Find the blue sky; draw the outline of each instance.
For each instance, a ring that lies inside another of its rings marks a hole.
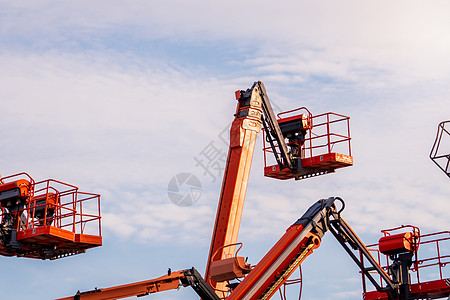
[[[447,1],[313,1],[193,1],[14,1],[0,1],[0,172],[5,175],[26,171],[36,179],[55,178],[102,195],[104,246],[81,255],[56,261],[35,261],[13,258],[0,258],[4,271],[0,285],[4,299],[50,299],[70,295],[77,291],[126,283],[161,276],[170,267],[174,270],[195,266],[203,273],[220,189],[221,173],[214,179],[197,165],[195,159],[211,142],[222,152],[228,151],[221,138],[232,120],[235,107],[234,90],[249,88],[255,80],[263,81],[273,103],[282,110],[305,106],[315,114],[332,111],[350,116],[354,166],[329,175],[297,182],[282,182],[262,177],[261,136],[257,142],[239,239],[244,243],[243,255],[255,264],[293,222],[316,200],[337,195],[347,201],[345,217],[367,243],[376,242],[382,229],[405,224],[415,224],[425,232],[448,229],[448,179],[428,158],[439,122],[449,119],[450,69],[450,6]],[[326,236],[321,247],[304,265],[303,299],[361,299],[359,275],[349,259],[330,237]],[[193,207],[178,207],[169,200],[167,190],[170,179],[182,172],[194,173],[202,183],[202,195]],[[190,289],[147,297],[151,299],[198,299]]]

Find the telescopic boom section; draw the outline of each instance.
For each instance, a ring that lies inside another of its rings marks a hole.
[[[191,268],[182,271],[170,272],[166,275],[153,279],[112,287],[101,289],[95,289],[91,291],[83,292],[77,292],[74,296],[58,299],[56,300],[107,300],[120,299],[128,297],[136,296],[138,297],[169,290],[177,289],[181,286],[191,286],[202,299],[207,300],[221,300],[203,279],[199,273],[195,268]]]
[[[96,300],[100,299],[104,300],[111,299],[119,299],[127,297],[136,296],[140,295],[141,296],[147,295],[151,293],[159,292],[167,290],[176,289],[179,287],[179,282],[184,276],[183,271],[178,271],[155,279],[138,282],[102,289],[97,289],[81,293],[79,292],[74,296],[58,299],[56,300]]]
[[[210,279],[211,271],[210,269],[212,261],[233,257],[235,252],[235,246],[225,247],[225,246],[236,243],[238,235],[244,202],[253,155],[257,135],[261,129],[262,101],[260,94],[260,86],[263,83],[255,83],[252,88],[245,91],[237,91],[236,96],[238,103],[234,120],[231,126],[230,133],[230,144],[221,192],[211,242],[205,275],[205,279],[213,288],[217,290],[218,295],[224,296],[227,290],[224,283],[216,283]]]

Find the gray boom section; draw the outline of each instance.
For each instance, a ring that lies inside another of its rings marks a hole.
[[[268,133],[274,138],[278,145],[284,163],[281,163],[277,156],[276,151],[274,151],[277,161],[281,169],[284,167],[288,167],[291,171],[294,168],[292,160],[277,120],[274,113],[264,85],[261,81],[259,81],[254,83],[253,88],[253,92],[258,92],[262,102],[262,107],[264,115],[263,120],[264,127],[267,133]],[[274,148],[273,141],[269,140],[273,150],[275,150]]]
[[[195,268],[191,268],[183,271],[185,276],[185,277],[182,281],[182,283],[186,284],[192,287],[195,291],[201,298],[203,300],[220,300],[219,296],[218,296],[210,285],[205,281],[201,275]]]

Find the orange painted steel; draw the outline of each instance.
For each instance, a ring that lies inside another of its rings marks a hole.
[[[398,246],[398,241],[403,240],[405,244],[405,249],[411,249],[411,251],[417,251],[417,258],[413,261],[411,269],[411,282],[409,289],[412,299],[435,299],[446,298],[450,296],[450,280],[446,266],[450,264],[450,255],[444,253],[450,245],[450,231],[444,231],[427,234],[420,234],[420,230],[416,226],[407,225],[382,231],[385,235],[378,244],[372,244],[368,246],[374,257],[378,258],[379,265],[384,265],[383,267],[386,271],[391,263],[389,253],[384,256],[381,252],[385,250],[386,239],[392,238],[396,241],[394,246],[403,247],[403,245]],[[376,291],[369,291],[366,288],[363,275],[363,291],[364,299],[369,300],[388,300],[387,294]],[[391,235],[390,231],[406,230],[411,228],[411,232]],[[379,283],[383,286],[383,282],[380,278]]]
[[[278,114],[278,123],[282,124],[296,119],[301,120],[307,133],[304,139],[300,141],[301,164],[302,170],[294,172],[288,168],[280,169],[279,165],[271,163],[271,159],[273,150],[270,146],[266,146],[266,140],[264,137],[264,159],[265,163],[264,172],[265,176],[283,180],[295,178],[301,179],[324,174],[332,172],[336,169],[354,165],[351,153],[349,117],[334,113],[326,113],[314,116],[305,108],[300,108],[283,113]],[[294,116],[286,116],[284,115],[294,113],[300,110],[306,110],[308,114],[298,114]]]
[[[379,249],[382,254],[389,255],[410,251],[410,252],[414,252],[416,247],[415,238],[411,232],[402,233],[393,235],[389,235],[381,238],[379,241]]]
[[[32,184],[28,180],[24,179],[20,179],[11,182],[7,182],[0,185],[0,193],[5,192],[9,190],[17,188],[20,197],[26,198],[30,196]],[[2,181],[5,179],[4,177]]]
[[[348,117],[330,113],[321,115],[327,117],[328,121],[321,125],[326,125],[328,131],[326,135],[305,138],[306,132],[313,128],[313,118],[308,110],[308,115],[298,115],[276,119],[262,82],[255,82],[251,89],[236,92],[237,106],[234,120],[230,129],[230,144],[210,247],[204,280],[200,280],[202,289],[182,279],[186,275],[173,273],[156,279],[132,284],[80,293],[73,297],[63,298],[59,300],[80,299],[117,299],[130,296],[139,296],[170,289],[178,288],[180,280],[183,286],[192,285],[202,299],[228,299],[232,300],[251,299],[270,299],[292,273],[320,244],[323,233],[325,211],[334,210],[333,199],[321,200],[308,210],[306,214],[287,230],[283,236],[253,270],[243,257],[237,257],[235,252],[246,192],[257,135],[264,125],[271,148],[264,147],[264,158],[267,152],[273,152],[278,168],[287,168],[291,178],[296,178],[305,170],[298,162],[306,150],[303,144],[309,142],[309,151],[317,151],[316,148],[327,147],[328,151],[317,156],[318,162],[311,154],[305,164],[309,162],[312,170],[307,170],[307,175],[318,173],[318,169],[330,170],[352,164],[349,132]],[[338,121],[328,119],[332,115],[344,118],[347,122],[348,135],[342,136],[330,132],[330,125]],[[348,142],[348,155],[331,152],[333,145]],[[247,275],[239,285],[228,286],[228,280]],[[311,140],[323,141],[324,136],[326,140],[325,145],[313,146]],[[322,228],[316,228],[318,222],[322,222]],[[279,126],[283,121],[284,132]],[[197,280],[201,276],[195,271]],[[288,114],[299,109],[283,113]],[[313,212],[317,214],[310,217]]]
[[[59,181],[51,179],[35,182],[27,173],[20,173],[3,178],[0,187],[1,208],[0,215],[1,230],[0,247],[0,255],[45,259],[52,259],[85,252],[89,248],[102,246],[100,206],[100,195],[78,191],[78,187]]]
[[[162,276],[158,278],[139,282],[101,289],[97,289],[90,291],[81,293],[77,293],[77,295],[58,299],[56,300],[72,300],[76,299],[83,300],[107,300],[120,299],[135,296],[144,296],[153,293],[176,289],[180,286],[180,280],[185,278],[184,271],[176,271],[168,275]]]
[[[257,265],[244,279],[229,296],[226,300],[237,300],[244,299],[248,300],[263,299],[269,299],[289,277],[292,273],[320,244],[320,239],[316,234],[309,232],[302,236],[303,225],[297,225],[293,224],[286,232],[283,236],[262,259]],[[296,242],[294,241],[300,237],[300,241]]]
[[[235,243],[227,245],[216,250],[212,257],[211,261],[210,270],[210,278],[215,282],[220,282],[229,281],[234,279],[243,277],[250,272],[252,268],[250,264],[247,263],[245,258],[237,256],[238,252],[242,249],[243,245],[242,243]],[[240,246],[233,257],[227,258],[220,260],[214,260],[215,255],[222,249],[228,247],[234,247],[238,245]]]
[[[211,264],[216,261],[233,257],[235,250],[235,246],[227,247],[223,246],[236,244],[242,213],[256,139],[263,123],[266,128],[266,137],[270,136],[270,148],[264,145],[265,175],[281,179],[307,177],[329,172],[339,168],[353,164],[350,147],[349,118],[338,114],[328,113],[313,117],[311,113],[305,108],[297,109],[279,114],[277,119],[273,111],[264,86],[262,82],[255,82],[251,89],[236,92],[236,98],[238,102],[235,117],[230,130],[230,145],[212,237],[205,275],[205,279],[216,291],[219,296],[224,297],[229,293],[225,282],[216,282],[211,279]],[[278,164],[267,167],[266,152],[274,154]],[[344,123],[344,134],[339,134],[331,129],[338,123]],[[332,152],[334,146],[341,148],[345,143],[347,154],[340,154]],[[325,132],[317,136],[312,136],[311,131],[314,126]],[[304,134],[305,138],[301,140],[293,138],[292,143],[285,144],[287,138],[290,142],[293,135]],[[298,171],[293,159],[298,159],[298,157],[305,158]],[[299,110],[306,110],[307,114],[293,115]],[[279,125],[284,125],[287,131],[283,132]],[[286,170],[279,170],[280,166],[285,166]],[[309,151],[309,156],[305,157],[305,151]],[[298,149],[302,153],[296,153],[294,149]],[[313,153],[321,154],[314,158]],[[308,131],[310,136],[305,136]],[[265,144],[267,138],[263,138]],[[313,125],[314,120],[317,124]]]
[[[205,280],[216,290],[219,296],[225,296],[226,293],[221,291],[226,291],[225,283],[216,283],[210,279],[210,269],[212,261],[228,258],[234,256],[235,246],[228,247],[224,248],[224,246],[236,243],[238,235],[248,181],[254,150],[257,134],[261,128],[261,101],[258,94],[258,90],[254,89],[248,105],[240,101],[241,96],[240,92],[236,92],[236,97],[238,101],[236,112],[236,117],[231,126],[230,133],[230,145],[216,217],[207,264],[205,275]]]

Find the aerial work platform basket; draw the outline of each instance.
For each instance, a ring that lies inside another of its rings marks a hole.
[[[53,259],[85,252],[88,249],[102,245],[100,205],[100,195],[78,191],[78,187],[59,181],[51,179],[36,182],[25,172],[1,178],[0,185],[0,255],[47,259]]]
[[[353,165],[353,159],[351,153],[349,117],[331,112],[314,116],[305,108],[300,108],[293,110],[278,114],[278,123],[284,137],[296,164],[295,169],[281,168],[273,158],[273,153],[278,151],[278,145],[273,146],[268,143],[265,136],[263,148],[265,165],[264,170],[264,176],[280,179],[301,179],[333,172],[337,169]],[[299,113],[299,111],[304,111],[307,113]]]
[[[380,266],[392,276],[393,270],[395,266],[392,259],[394,255],[400,255],[409,251],[414,255],[411,260],[409,292],[411,299],[437,299],[450,296],[450,269],[445,267],[450,263],[450,231],[444,231],[427,234],[420,234],[420,230],[416,226],[408,225],[382,231],[384,235],[377,244],[368,245],[369,250]],[[369,300],[381,299],[388,300],[387,293],[381,293],[375,290],[370,291],[367,289],[365,276],[362,274],[363,291],[364,299]],[[382,288],[386,284],[380,277],[378,282]],[[403,232],[399,234],[391,234],[399,231]]]

